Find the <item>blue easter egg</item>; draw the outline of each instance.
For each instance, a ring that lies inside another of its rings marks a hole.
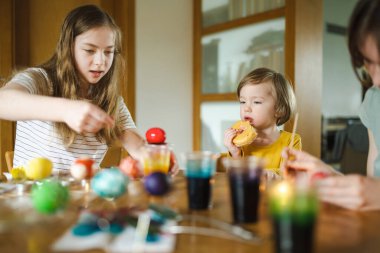
[[[145,187],[148,192],[152,195],[156,195],[158,196],[163,195],[168,192],[170,188],[170,184],[167,175],[161,172],[154,172],[145,177],[144,182]]]
[[[106,198],[115,198],[120,196],[126,192],[127,183],[128,179],[119,169],[115,168],[111,168],[109,169],[105,169],[98,173],[92,178],[91,182],[91,186],[94,192],[101,197]]]

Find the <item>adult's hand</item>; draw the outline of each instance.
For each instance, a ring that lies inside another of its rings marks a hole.
[[[282,153],[283,158],[287,162],[281,167],[286,170],[290,168],[294,170],[305,171],[312,174],[316,172],[323,172],[329,174],[333,173],[340,174],[331,167],[318,158],[307,153],[306,152],[288,148],[285,148]]]
[[[320,199],[326,202],[334,204],[348,209],[365,211],[368,210],[380,210],[380,180],[358,175],[348,175],[341,177],[337,176],[324,179],[319,181],[317,185],[318,192]]]

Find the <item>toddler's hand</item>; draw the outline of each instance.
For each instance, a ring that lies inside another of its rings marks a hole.
[[[234,145],[232,141],[234,137],[238,134],[239,131],[235,129],[231,128],[228,128],[224,133],[224,144],[226,148],[227,148],[232,157],[237,157],[241,155],[241,149]]]
[[[64,115],[64,122],[72,129],[78,133],[85,133],[83,132],[92,133],[96,133],[103,128],[109,127],[113,127],[114,121],[111,116],[110,116],[100,108],[98,106],[94,105],[89,102],[85,101],[69,101],[67,104],[67,109]]]

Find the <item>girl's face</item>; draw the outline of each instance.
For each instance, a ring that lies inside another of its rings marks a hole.
[[[365,39],[363,44],[361,50],[360,50],[364,58],[364,65],[370,76],[372,80],[374,86],[380,87],[380,57],[376,41],[373,36],[370,35]]]
[[[74,55],[77,69],[80,74],[80,78],[83,86],[86,90],[90,84],[96,84],[109,70],[112,65],[114,56],[115,40],[115,33],[108,27],[105,26],[91,29],[79,35],[75,38]]]
[[[257,84],[249,84],[243,87],[240,92],[240,114],[241,120],[250,121],[251,125],[258,129],[263,129],[275,126],[276,124],[275,110],[276,98],[275,92],[271,80],[263,83]]]

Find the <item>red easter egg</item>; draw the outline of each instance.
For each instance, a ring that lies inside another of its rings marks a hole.
[[[148,143],[153,144],[160,144],[165,143],[166,137],[165,131],[163,129],[156,127],[155,128],[151,128],[147,130],[146,134],[146,138],[148,142]]]
[[[75,161],[71,167],[70,170],[73,177],[80,180],[83,179],[91,179],[96,170],[97,169],[94,160],[90,158],[80,158],[76,160]]]
[[[122,172],[129,177],[135,179],[141,177],[142,177],[142,175],[141,171],[138,166],[138,161],[129,156],[121,160],[119,167]]]

